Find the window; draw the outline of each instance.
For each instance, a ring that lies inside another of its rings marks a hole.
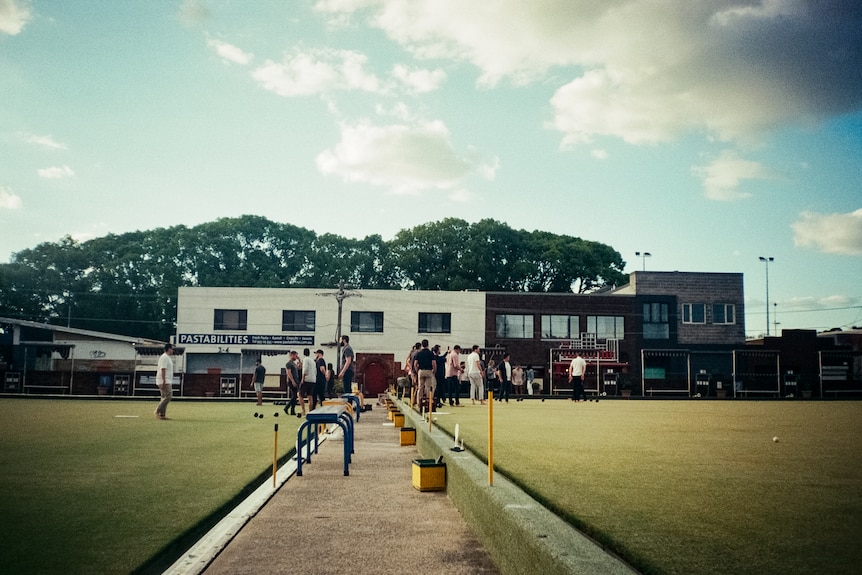
[[[541,315],[541,335],[542,339],[576,339],[580,337],[579,316],[561,315]]]
[[[643,304],[643,335],[645,339],[669,339],[668,303],[647,302]]]
[[[597,339],[623,339],[625,334],[624,327],[624,318],[621,316],[587,316],[587,333],[594,334]]]
[[[216,309],[214,312],[214,330],[241,330],[243,331],[247,329],[247,310],[230,310]]]
[[[735,324],[735,304],[713,304],[713,324]]]
[[[533,315],[496,315],[496,336],[499,338],[508,338],[529,339],[533,338]]]
[[[315,331],[316,321],[316,311],[301,311],[283,310],[282,321],[282,331],[289,332],[311,332]]]
[[[383,333],[383,312],[367,312],[351,311],[351,332]]]
[[[420,312],[418,319],[418,333],[451,333],[451,313],[426,313]]]
[[[699,303],[694,304],[683,304],[683,323],[690,324],[703,324],[706,322],[705,313],[705,304]]]

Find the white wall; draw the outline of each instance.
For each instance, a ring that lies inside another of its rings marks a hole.
[[[216,288],[180,287],[178,293],[177,326],[177,345],[184,347],[187,353],[217,353],[220,348],[235,353],[242,349],[283,347],[287,349],[323,348],[327,362],[335,363],[335,348],[324,345],[336,341],[338,301],[332,295],[336,290],[315,289],[241,288]],[[424,338],[443,347],[459,345],[485,345],[485,294],[477,292],[401,291],[397,290],[355,290],[356,295],[343,300],[341,334],[350,336],[350,344],[357,353],[393,353],[397,361],[401,360],[414,343]],[[245,309],[249,313],[246,331],[213,331],[214,309]],[[316,311],[315,332],[282,332],[282,314],[283,310]],[[350,331],[351,311],[384,312],[384,333],[355,333]],[[451,334],[419,334],[418,329],[418,312],[451,313]],[[280,336],[312,335],[313,344],[258,345],[231,339],[245,335]],[[212,343],[190,343],[180,339],[187,334],[223,337]],[[282,356],[262,359],[269,373],[281,367],[286,359]]]

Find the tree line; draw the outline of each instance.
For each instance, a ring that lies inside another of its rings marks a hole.
[[[354,240],[331,234],[318,235],[311,230],[250,215],[235,218],[224,218],[192,227],[178,226],[106,236],[82,242],[67,237],[57,242],[47,242],[14,254],[9,264],[0,264],[0,316],[120,334],[166,340],[174,331],[178,286],[300,288],[335,288],[341,279],[353,289],[409,289],[587,293],[626,282],[621,255],[608,245],[549,232],[516,230],[490,218],[472,224],[454,217],[402,230],[389,242],[377,234]]]

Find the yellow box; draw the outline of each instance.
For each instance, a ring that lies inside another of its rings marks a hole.
[[[415,428],[409,427],[402,427],[400,430],[400,446],[411,446],[416,444],[416,432]]]
[[[412,469],[412,486],[420,491],[443,491],[446,487],[446,467],[444,463],[431,459],[414,459]]]
[[[387,417],[389,421],[393,421],[394,419],[394,413],[396,412],[390,411],[389,411],[387,415]]]
[[[393,416],[393,420],[395,427],[399,427],[399,428],[404,426],[404,418],[405,418],[404,414],[400,413],[394,413]]]

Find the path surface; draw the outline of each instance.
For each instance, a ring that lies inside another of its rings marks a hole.
[[[415,447],[401,447],[399,430],[388,424],[385,408],[375,404],[373,411],[363,413],[356,427],[355,452],[348,477],[343,477],[342,442],[328,439],[310,464],[303,465],[303,476],[290,478],[246,525],[205,570],[205,575],[280,574],[332,574],[371,575],[415,573],[490,575],[499,573],[489,556],[444,492],[420,492],[412,487],[412,460],[419,456]]]

